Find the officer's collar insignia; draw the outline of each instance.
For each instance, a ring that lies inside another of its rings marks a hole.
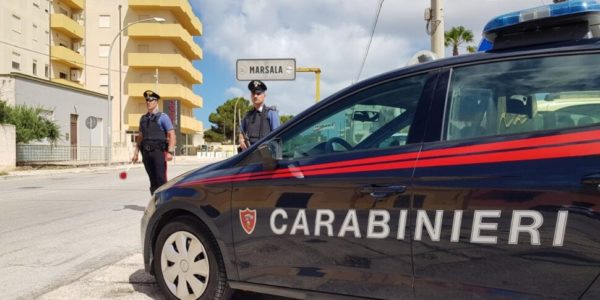
[[[243,210],[239,209],[239,218],[243,229],[247,234],[251,234],[254,230],[256,223],[257,216],[256,211],[248,208],[247,208]]]

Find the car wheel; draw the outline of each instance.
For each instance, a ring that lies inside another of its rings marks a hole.
[[[165,295],[171,299],[228,299],[230,292],[226,279],[225,268],[220,254],[216,245],[205,230],[192,218],[178,218],[168,224],[160,231],[155,248],[154,268],[157,280]]]

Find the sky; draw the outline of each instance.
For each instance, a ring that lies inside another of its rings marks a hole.
[[[208,117],[216,108],[227,100],[236,97],[249,98],[248,81],[236,81],[235,64],[238,59],[295,58],[297,67],[317,67],[321,69],[321,100],[356,81],[367,47],[380,0],[189,0],[193,8],[203,24],[203,35],[194,39],[203,48],[203,59],[193,63],[203,74],[203,84],[193,86],[195,92],[203,97],[203,108],[193,110],[195,117],[202,122],[205,130],[210,128]],[[404,66],[417,51],[430,49],[430,40],[425,28],[424,11],[430,4],[430,0],[384,0],[365,65],[358,81]],[[481,38],[481,31],[487,22],[496,16],[510,12],[552,3],[552,0],[444,0],[445,31],[454,26],[464,26],[474,33],[475,40],[471,45],[477,46]],[[267,81],[266,104],[277,106],[280,115],[295,115],[315,104],[315,73],[297,73],[295,81]],[[461,53],[466,53],[466,45],[459,49]],[[446,56],[451,55],[451,50],[446,48]]]

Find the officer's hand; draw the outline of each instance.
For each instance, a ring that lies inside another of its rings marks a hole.
[[[136,163],[138,160],[138,154],[134,154],[131,160],[133,162],[131,163]]]
[[[245,142],[246,141],[242,142],[241,142],[239,146],[242,150],[246,150],[248,148]]]
[[[167,152],[166,155],[167,162],[168,161],[172,161],[173,157],[173,155],[171,155],[171,154]]]

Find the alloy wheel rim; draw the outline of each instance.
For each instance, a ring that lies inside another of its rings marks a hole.
[[[167,239],[163,245],[161,256],[161,268],[164,281],[171,293],[180,299],[196,299],[202,295],[206,289],[209,279],[209,270],[210,272],[208,257],[204,246],[198,238],[189,232],[183,231],[178,231],[171,234]]]

